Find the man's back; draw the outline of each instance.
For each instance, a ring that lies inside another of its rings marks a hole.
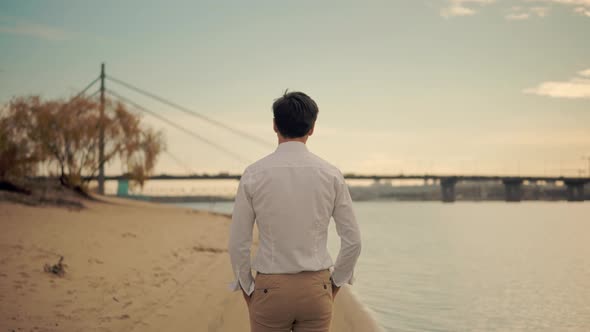
[[[302,142],[286,142],[279,145],[276,151],[247,168],[245,175],[248,184],[259,232],[259,247],[252,266],[257,271],[264,273],[295,273],[307,270],[315,271],[330,267],[334,264],[326,249],[328,225],[333,212],[336,195],[344,180],[339,170],[327,162],[308,151],[307,147]]]
[[[360,233],[352,207],[352,202],[348,188],[340,171],[308,150],[305,144],[313,132],[318,112],[317,104],[308,96],[300,92],[291,92],[276,100],[273,106],[273,129],[277,134],[279,145],[275,152],[246,168],[242,176],[236,195],[230,228],[229,253],[236,280],[232,289],[242,291],[250,313],[251,332],[287,331],[306,332],[327,332],[330,326],[333,298],[344,283],[352,284],[354,268],[360,253]],[[341,239],[341,248],[334,264],[327,250],[328,225],[332,216],[335,222],[337,232]],[[253,228],[256,222],[259,232],[259,245],[254,262],[250,262]],[[252,275],[252,269],[256,270],[256,279]]]

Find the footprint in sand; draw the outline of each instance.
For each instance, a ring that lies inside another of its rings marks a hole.
[[[40,253],[33,257],[38,260],[43,260],[48,259],[53,257],[55,255],[50,255],[46,253]]]
[[[169,278],[163,278],[162,280],[158,281],[157,282],[152,285],[159,288],[171,279]]]
[[[79,308],[72,311],[72,314],[81,315],[85,314],[89,314],[93,317],[95,317],[96,314],[100,312],[100,308],[96,307],[89,307],[87,308]]]
[[[99,319],[100,322],[110,322],[114,319],[123,320],[130,319],[130,316],[127,314],[122,314],[124,315],[113,317],[109,316],[101,317]]]
[[[92,288],[99,288],[102,284],[101,282],[93,280],[92,280],[88,282],[88,286]]]
[[[89,258],[88,261],[89,264],[104,264],[104,262],[96,258]]]
[[[54,316],[61,319],[66,320],[72,320],[72,316],[70,315],[63,314],[63,313],[58,311],[54,311]]]

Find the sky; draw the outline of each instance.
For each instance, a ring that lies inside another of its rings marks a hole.
[[[158,162],[156,173],[219,172],[241,172],[248,164],[272,152],[278,140],[272,129],[272,102],[286,90],[307,92],[318,104],[320,111],[315,130],[307,143],[310,150],[348,173],[410,173],[532,175],[590,175],[590,0],[511,0],[270,1],[79,1],[67,0],[39,1],[20,0],[0,2],[0,104],[16,96],[39,94],[46,98],[67,98],[76,94],[98,76],[102,61],[108,74],[269,142],[261,146],[108,81],[106,87],[244,157],[239,160],[145,114],[145,124],[165,132],[168,152]],[[111,164],[106,173],[120,174],[121,166]]]

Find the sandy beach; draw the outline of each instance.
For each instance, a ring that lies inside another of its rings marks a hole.
[[[162,205],[105,198],[106,202],[85,202],[85,209],[73,209],[51,206],[34,207],[0,201],[0,324],[1,331],[249,331],[247,310],[240,293],[228,291],[227,285],[233,278],[226,249],[229,220],[229,216]],[[348,288],[344,288],[336,299],[332,331],[377,331],[372,317],[356,299]],[[62,277],[43,271],[45,264],[56,264],[63,255],[66,274]]]

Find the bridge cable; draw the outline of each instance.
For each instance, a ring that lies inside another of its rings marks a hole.
[[[93,93],[92,94],[88,96],[88,98],[92,98],[99,94],[101,90],[99,89]]]
[[[142,112],[147,113],[160,120],[200,141],[205,143],[225,153],[233,158],[242,162],[249,163],[250,161],[218,144],[207,139],[186,128],[179,125],[169,120],[155,112],[150,110],[111,90],[107,89],[106,91],[110,94],[122,101],[131,105]]]
[[[85,94],[86,91],[96,83],[100,80],[100,77],[98,77],[95,79],[90,83],[82,90],[75,96],[74,97],[69,100],[72,101],[80,97]],[[95,92],[93,95],[96,94]]]
[[[258,144],[267,148],[270,147],[274,147],[274,145],[260,138],[212,119],[195,111],[189,109],[164,98],[156,95],[140,88],[109,75],[104,76],[111,81],[121,85],[143,95],[156,100],[164,104],[214,125],[225,129],[237,135],[250,140]]]
[[[179,158],[166,149],[164,149],[164,151],[176,164],[176,165],[181,167],[185,169],[185,171],[187,171],[189,175],[192,174],[196,174],[192,168],[185,163]]]

